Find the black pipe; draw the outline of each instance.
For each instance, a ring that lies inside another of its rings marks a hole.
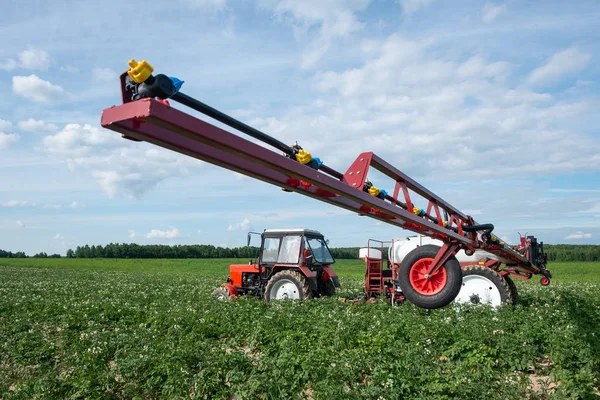
[[[494,228],[494,224],[480,224],[478,225],[473,225],[469,226],[463,225],[463,230],[466,232],[487,231],[489,233],[491,233],[492,232]]]
[[[295,150],[291,147],[267,134],[256,129],[196,99],[181,92],[178,92],[170,78],[163,74],[159,74],[155,76],[153,74],[142,83],[136,85],[133,81],[131,87],[134,91],[133,100],[141,98],[156,97],[160,99],[164,99],[169,98],[225,124],[250,136],[274,147],[283,152],[290,158],[294,158]],[[323,164],[318,168],[328,174],[340,180],[343,178],[343,174]]]
[[[293,149],[289,146],[274,138],[246,124],[227,115],[220,111],[185,94],[180,92],[170,97],[171,99],[204,114],[229,126],[272,146],[289,155],[293,154]]]

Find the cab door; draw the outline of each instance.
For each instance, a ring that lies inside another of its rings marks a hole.
[[[277,262],[281,245],[282,237],[263,237],[261,248],[261,253],[259,261],[260,266],[267,269],[265,272],[268,276],[273,266],[277,263]]]

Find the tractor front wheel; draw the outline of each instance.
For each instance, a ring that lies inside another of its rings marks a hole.
[[[455,256],[451,256],[441,267],[430,275],[427,272],[441,247],[434,245],[422,245],[410,251],[402,261],[399,270],[398,280],[403,293],[406,299],[417,306],[428,309],[434,309],[443,307],[451,303],[458,294],[461,288],[462,278],[462,273],[460,265]]]
[[[219,287],[212,292],[212,297],[217,300],[220,301],[224,301],[226,302],[230,300],[230,294],[229,290],[225,287]]]
[[[312,294],[308,280],[300,273],[296,271],[285,270],[276,273],[270,278],[265,289],[265,303],[280,300],[305,300],[311,298]]]

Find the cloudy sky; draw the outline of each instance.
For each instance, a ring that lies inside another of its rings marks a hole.
[[[332,167],[344,171],[361,151],[373,151],[479,221],[495,223],[498,234],[515,243],[519,233],[529,232],[549,243],[600,243],[600,71],[597,64],[600,59],[600,4],[596,1],[556,2],[401,0],[173,0],[169,2],[129,1],[22,0],[3,4],[0,25],[0,133],[0,249],[64,253],[77,245],[122,242],[243,246],[247,229],[306,227],[321,230],[335,246],[364,245],[369,238],[391,239],[408,233],[372,220],[144,143],[132,143],[99,126],[101,110],[119,102],[118,78],[130,58],[149,60],[156,70],[185,80],[183,91],[291,144],[297,141]],[[372,176],[377,185],[391,192],[394,183]]]

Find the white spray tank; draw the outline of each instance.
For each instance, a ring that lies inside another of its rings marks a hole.
[[[395,239],[389,249],[388,257],[390,261],[395,264],[400,264],[406,255],[411,251],[419,246],[430,244],[436,245],[442,247],[443,241],[426,236],[411,236],[403,238]],[[463,249],[456,253],[456,257],[460,263],[467,262],[475,264],[480,260],[493,259],[501,261],[505,261],[498,257],[482,250],[476,250],[472,256],[468,256]]]

